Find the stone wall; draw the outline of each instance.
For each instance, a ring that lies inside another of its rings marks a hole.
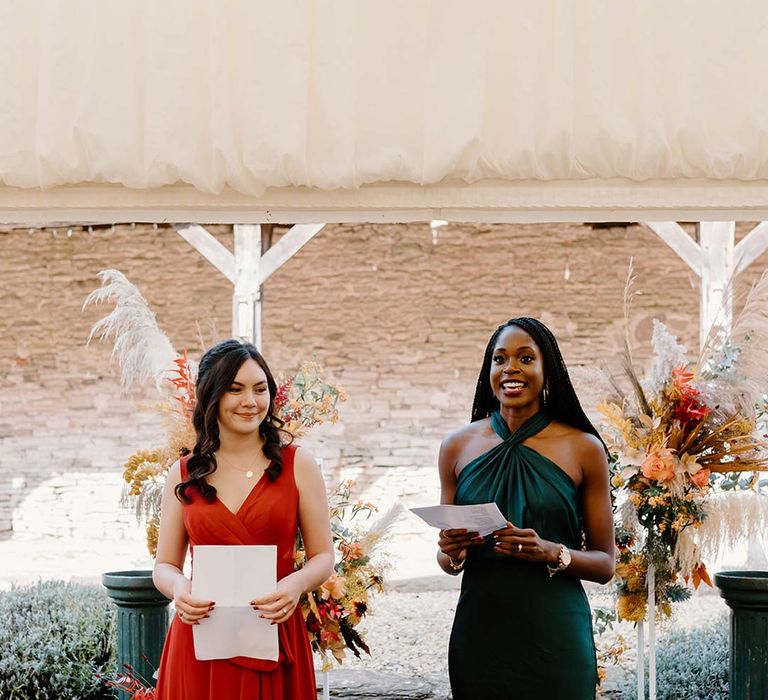
[[[316,358],[350,393],[339,426],[320,426],[306,441],[324,461],[329,481],[342,475],[355,477],[369,497],[387,500],[401,495],[414,502],[433,503],[438,495],[435,460],[440,438],[466,421],[486,338],[497,324],[515,315],[538,315],[554,329],[570,367],[593,367],[616,358],[622,337],[622,297],[629,259],[634,256],[639,290],[631,333],[641,345],[638,358],[647,358],[652,317],[663,319],[693,348],[698,336],[698,281],[683,262],[652,233],[640,225],[595,228],[574,224],[501,225],[450,224],[434,230],[426,223],[405,225],[329,225],[266,283],[264,291],[264,351],[274,371],[291,370],[304,358]],[[152,408],[152,391],[122,397],[107,345],[84,346],[89,329],[110,307],[81,309],[85,296],[98,285],[96,272],[114,266],[140,287],[175,346],[198,354],[200,347],[229,335],[231,284],[169,227],[138,226],[114,229],[0,230],[0,532],[59,537],[72,525],[56,503],[67,503],[67,488],[76,489],[80,501],[87,499],[87,484],[108,478],[112,486],[84,505],[85,511],[103,513],[103,530],[120,539],[136,524],[102,500],[116,498],[122,462],[132,452],[162,439],[162,427]],[[765,255],[739,281],[740,286],[752,282],[768,263]],[[232,246],[229,227],[209,227],[225,245]],[[585,389],[584,404],[591,411],[597,399]]]

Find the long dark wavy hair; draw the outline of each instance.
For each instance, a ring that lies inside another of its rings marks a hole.
[[[282,444],[291,438],[290,433],[282,429],[284,423],[275,412],[276,383],[264,358],[252,344],[229,338],[208,349],[200,361],[196,385],[196,401],[193,414],[193,423],[196,433],[196,442],[187,463],[188,479],[178,484],[175,490],[177,498],[186,503],[192,502],[186,492],[191,487],[195,487],[207,502],[212,502],[216,497],[216,489],[204,479],[217,470],[215,453],[220,447],[218,419],[220,398],[229,390],[241,366],[249,359],[254,360],[265,373],[270,397],[268,412],[259,427],[259,433],[264,439],[263,454],[272,461],[266,470],[269,481],[275,481],[282,472]]]
[[[544,390],[541,401],[542,411],[550,417],[597,437],[604,444],[599,434],[583,410],[572,384],[556,339],[548,327],[538,320],[530,317],[519,317],[510,320],[498,327],[491,336],[485,351],[483,362],[477,382],[471,417],[472,422],[486,418],[499,409],[499,402],[493,393],[490,381],[490,371],[493,353],[497,340],[502,331],[511,326],[517,326],[529,334],[541,351],[543,359],[544,381]]]

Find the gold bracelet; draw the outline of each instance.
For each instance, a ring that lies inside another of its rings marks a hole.
[[[571,562],[571,555],[569,550],[562,543],[559,546],[558,558],[556,566],[552,566],[547,563],[547,569],[550,579],[559,572],[567,568]]]
[[[454,560],[450,555],[448,555],[449,565],[452,570],[457,572],[463,570],[466,561],[466,557],[457,563]]]

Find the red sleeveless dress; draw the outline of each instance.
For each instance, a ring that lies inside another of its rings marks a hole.
[[[221,660],[200,661],[195,658],[192,627],[174,617],[166,639],[158,673],[157,700],[316,700],[316,686],[310,646],[301,610],[297,608],[288,620],[278,625],[280,654],[277,661],[259,660],[243,657]],[[193,560],[195,545],[277,545],[277,580],[282,579],[294,571],[294,552],[298,523],[299,496],[294,477],[295,445],[283,447],[283,466],[281,475],[272,483],[265,474],[254,486],[237,513],[232,513],[218,498],[212,503],[206,502],[194,488],[187,491],[192,499],[191,504],[181,504]],[[182,480],[187,478],[185,457],[181,462]]]

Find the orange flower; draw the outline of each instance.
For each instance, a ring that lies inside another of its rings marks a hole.
[[[329,579],[323,583],[321,587],[324,600],[330,597],[335,599],[339,599],[344,595],[346,588],[344,579],[337,576],[334,572]]]
[[[704,488],[709,485],[710,471],[708,468],[701,468],[695,473],[690,475],[691,481],[693,484],[699,488]]]
[[[695,376],[693,372],[689,371],[686,365],[681,365],[672,369],[673,383],[676,389],[680,391],[691,384]]]
[[[339,547],[345,558],[349,560],[354,560],[362,558],[364,555],[363,549],[359,543],[354,542],[352,543],[342,543]]]
[[[638,555],[633,555],[628,561],[617,564],[615,573],[617,577],[623,579],[626,583],[628,591],[633,592],[642,591],[646,584],[646,566],[642,557]]]
[[[647,606],[644,596],[640,594],[627,594],[620,596],[617,602],[617,612],[620,619],[635,622],[645,619]]]
[[[673,479],[675,475],[675,468],[676,458],[671,449],[665,448],[649,454],[642,463],[641,469],[644,476],[648,479],[660,481],[669,481]]]

